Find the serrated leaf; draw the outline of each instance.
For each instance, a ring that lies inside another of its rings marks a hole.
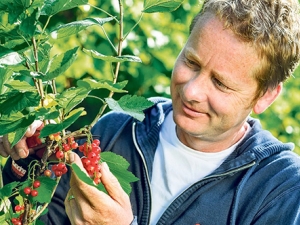
[[[119,82],[115,84],[111,81],[107,80],[103,80],[97,81],[93,79],[85,78],[87,79],[79,80],[77,82],[78,87],[83,87],[89,90],[92,90],[104,88],[117,93],[125,93],[128,91],[122,89],[127,85],[128,81],[125,81]]]
[[[47,125],[41,130],[40,135],[41,139],[43,137],[49,136],[51,134],[59,132],[67,128],[71,125],[80,117],[84,110],[83,108],[80,108],[77,112],[62,122],[63,123],[57,124],[49,124]]]
[[[105,98],[106,101],[110,109],[116,111],[122,112],[127,114],[141,121],[143,120],[145,116],[144,115],[143,110],[152,106],[153,104],[152,102],[140,96],[135,96],[125,95],[117,101],[112,98]]]
[[[35,116],[41,120],[53,120],[59,117],[59,111],[55,110],[55,108],[46,108],[42,107],[44,108],[40,108],[36,110],[35,109],[34,115],[35,113]]]
[[[41,13],[42,15],[46,15],[51,16],[59,12],[70,9],[76,7],[80,5],[84,5],[88,3],[88,0],[45,0],[45,3]]]
[[[12,89],[19,90],[21,92],[33,92],[37,91],[35,87],[29,84],[28,82],[24,81],[14,80],[10,80],[12,81],[9,81],[4,85]]]
[[[55,99],[60,106],[60,107],[64,108],[65,113],[67,113],[84,100],[87,96],[91,90],[79,87],[76,88],[74,87],[67,89],[64,91],[59,95]]]
[[[55,56],[49,65],[50,69],[46,74],[46,75],[40,78],[44,81],[54,80],[52,79],[54,79],[61,74],[67,70],[72,64],[75,60],[77,56],[76,51],[77,53],[78,47],[76,47],[62,54]]]
[[[19,111],[21,111],[27,107],[35,107],[39,105],[40,101],[40,97],[38,93],[36,92],[23,92],[25,93],[17,92],[11,92],[5,96],[7,96],[7,97],[5,101],[1,102],[1,104],[0,113],[5,114],[10,114]]]
[[[128,61],[133,62],[142,62],[140,58],[136,56],[129,55],[117,56],[107,56],[100,53],[94,50],[91,50],[83,49],[83,53],[84,52],[89,55],[93,57],[94,58],[99,59],[110,62],[124,62]]]
[[[25,126],[27,127],[22,127],[17,129],[16,131],[9,133],[8,137],[9,141],[11,144],[11,148],[16,144],[19,142],[26,132],[29,126]]]
[[[4,86],[4,84],[8,82],[9,78],[10,79],[13,72],[13,71],[8,68],[9,67],[4,67],[0,66],[0,95],[5,93],[7,91],[7,87]]]
[[[143,12],[147,13],[164,12],[170,12],[175,10],[181,5],[184,0],[144,0],[144,8]]]
[[[35,9],[31,15],[22,20],[20,25],[19,28],[20,32],[21,30],[22,35],[29,38],[34,36],[36,30],[36,26],[38,19],[40,15],[39,9]]]
[[[71,35],[76,34],[81,31],[91,26],[96,25],[101,25],[101,26],[105,23],[110,21],[114,19],[113,17],[110,17],[106,18],[88,18],[83,20],[77,21],[72,22],[67,24],[61,25],[50,32],[53,34],[54,33],[55,33],[58,40],[60,38],[68,37]]]
[[[19,113],[10,114],[9,116],[3,115],[1,115],[0,120],[0,135],[8,134],[9,133],[14,132],[14,131],[23,127],[27,127],[32,124],[36,117],[32,115],[30,115],[24,116],[22,113],[18,112]]]
[[[129,171],[128,170],[129,165],[130,165],[126,159],[121,156],[111,152],[104,152],[102,153],[101,154],[101,161],[106,162],[108,165],[110,170],[116,177],[120,183],[124,191],[129,195],[131,192],[131,187],[130,182],[134,182],[139,180],[136,176]]]
[[[0,190],[0,199],[4,199],[6,197],[11,197],[11,195],[14,189],[18,186],[20,182],[18,182],[14,181],[14,182],[9,183],[3,186]]]

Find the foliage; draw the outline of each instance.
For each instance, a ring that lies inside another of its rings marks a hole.
[[[74,140],[83,137],[87,140],[79,149],[88,160],[90,153],[100,154],[101,150],[89,132],[105,111],[107,106],[112,110],[120,111],[128,114],[141,121],[144,117],[143,111],[153,104],[143,97],[126,94],[125,86],[131,84],[131,80],[125,80],[120,71],[128,72],[131,64],[142,63],[141,57],[136,56],[140,48],[131,38],[134,34],[133,30],[138,28],[145,13],[164,12],[174,11],[181,5],[182,1],[146,0],[140,3],[140,9],[135,12],[136,18],[130,18],[129,7],[120,0],[99,5],[95,2],[90,3],[86,0],[5,0],[0,3],[1,20],[0,24],[0,135],[7,135],[12,146],[19,142],[30,125],[36,120],[43,120],[43,127],[32,137],[27,139],[29,147],[43,148],[44,152],[40,160],[31,161],[28,171],[28,178],[23,182],[15,182],[4,186],[0,191],[0,201],[4,209],[0,217],[1,222],[8,224],[40,224],[37,219],[45,212],[61,176],[67,171],[65,155],[69,151],[78,147]],[[99,177],[98,161],[106,161],[119,180],[124,190],[129,194],[131,190],[130,183],[137,180],[134,175],[127,171],[128,165],[125,159],[112,153],[101,153],[101,157],[95,155],[95,164],[84,172],[72,164],[72,168],[83,181],[104,191],[102,185],[98,183]],[[89,110],[80,104],[88,98],[92,98],[97,101],[93,106],[94,115],[89,114]],[[74,71],[84,72],[74,83],[67,85],[62,81],[73,76]],[[93,14],[74,16],[85,7],[94,8]],[[76,129],[70,129],[79,119],[88,114],[88,123],[79,123]],[[89,39],[89,33],[96,34],[94,41],[100,41],[100,46],[91,43]],[[12,204],[6,202],[13,198],[19,208],[12,208]],[[136,51],[127,51],[126,45],[134,47]],[[91,65],[99,66],[99,71],[91,70]],[[55,176],[46,173],[48,168],[52,169]],[[106,76],[98,76],[101,72]],[[60,19],[65,16],[69,18]]]

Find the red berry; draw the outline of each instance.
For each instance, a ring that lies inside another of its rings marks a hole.
[[[47,177],[51,177],[52,173],[51,170],[48,169],[44,171],[44,175]]]
[[[52,165],[51,169],[55,172],[57,169],[57,164],[53,164],[55,165]]]
[[[56,177],[61,177],[63,173],[60,171],[58,170],[54,172]]]
[[[91,160],[97,157],[97,154],[94,152],[90,152],[87,154],[87,158]]]
[[[29,195],[31,192],[31,188],[29,187],[25,187],[23,190],[26,195]]]
[[[63,144],[63,147],[64,151],[69,151],[71,149],[69,145],[70,144]]]
[[[83,157],[85,158],[81,158],[82,163],[85,169],[86,167],[87,169],[88,164],[89,166],[91,162],[88,158]]]
[[[22,207],[20,205],[16,205],[14,208],[16,212],[18,212],[22,210]]]
[[[60,171],[64,170],[65,166],[66,167],[65,163],[61,162],[57,164],[57,170]]]
[[[57,159],[63,159],[64,157],[64,153],[61,151],[57,151],[56,154],[55,154]]]
[[[101,182],[100,178],[97,177],[96,176],[93,180],[96,185],[100,183]]]
[[[100,141],[98,139],[94,139],[93,142],[94,143],[98,146],[100,145]]]
[[[36,188],[40,187],[40,181],[36,180],[35,180],[33,184],[33,187]]]
[[[38,191],[34,189],[35,190],[32,190],[30,194],[31,194],[32,197],[36,197],[38,195]]]
[[[73,149],[77,149],[78,147],[78,143],[77,142],[73,142],[71,145],[72,150]]]

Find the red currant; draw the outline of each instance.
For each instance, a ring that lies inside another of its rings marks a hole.
[[[20,205],[16,205],[14,208],[16,212],[18,212],[22,210],[22,207]]]
[[[57,159],[63,159],[64,157],[64,153],[61,151],[57,151],[56,154],[55,154]]]
[[[77,149],[78,147],[78,143],[77,142],[73,142],[71,145],[72,150],[73,149]]]
[[[38,195],[38,191],[34,189],[30,191],[32,192],[30,193],[32,197],[36,197]]]
[[[26,195],[29,195],[31,192],[31,188],[29,187],[25,187],[23,190]]]
[[[93,142],[94,143],[98,146],[100,145],[100,140],[96,139],[94,139]]]
[[[40,187],[40,181],[36,180],[35,180],[33,184],[33,187],[36,188]]]
[[[63,147],[64,151],[69,151],[71,149],[69,145],[70,144],[63,144]]]

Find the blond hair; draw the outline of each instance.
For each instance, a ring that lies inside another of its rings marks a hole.
[[[190,28],[190,32],[199,19],[205,19],[207,14],[213,14],[223,22],[225,28],[229,28],[243,41],[250,43],[257,51],[262,60],[261,69],[254,75],[258,83],[258,96],[262,95],[269,88],[275,88],[279,83],[284,81],[292,75],[299,62],[300,54],[300,23],[299,4],[298,0],[205,0],[201,10],[196,16],[192,22]]]

